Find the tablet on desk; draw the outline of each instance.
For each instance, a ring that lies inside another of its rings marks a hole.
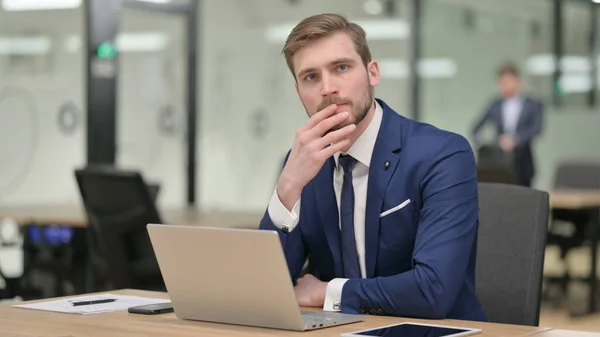
[[[447,326],[426,324],[420,323],[405,322],[405,323],[396,324],[348,333],[341,334],[342,337],[361,337],[374,336],[397,337],[451,337],[468,336],[481,333],[481,329]]]

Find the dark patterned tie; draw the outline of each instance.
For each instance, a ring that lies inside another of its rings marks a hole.
[[[356,244],[354,226],[354,213],[355,199],[352,178],[352,170],[356,163],[356,159],[348,155],[340,155],[339,162],[344,171],[343,181],[341,193],[340,210],[341,226],[342,248],[344,271],[345,278],[361,278],[359,263],[356,248]]]

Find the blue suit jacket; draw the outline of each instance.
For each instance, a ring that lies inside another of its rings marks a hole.
[[[348,279],[342,290],[341,313],[365,313],[409,317],[487,320],[474,291],[474,279],[478,222],[478,198],[475,159],[469,144],[464,137],[400,116],[383,102],[378,100],[383,108],[383,119],[373,152],[369,173],[365,222],[366,279]],[[313,274],[322,281],[329,281],[337,277],[343,278],[340,231],[333,181],[334,160],[332,156],[324,165],[315,178],[306,185],[301,194],[300,216],[298,226],[287,234],[275,227],[266,211],[259,228],[279,232],[292,280],[297,280],[306,258],[310,254]],[[401,210],[380,218],[380,213],[398,205],[408,199],[413,201]]]

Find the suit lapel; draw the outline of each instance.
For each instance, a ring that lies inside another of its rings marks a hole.
[[[366,270],[367,278],[373,278],[374,274],[377,257],[379,238],[380,215],[384,199],[385,192],[391,178],[395,171],[400,159],[399,152],[402,141],[402,118],[382,101],[378,100],[383,109],[383,117],[380,129],[378,134],[370,164],[367,192],[367,199],[365,219],[365,240]]]
[[[335,270],[336,277],[343,277],[340,230],[339,227],[339,216],[333,181],[334,160],[332,156],[324,165],[317,175],[315,181],[315,188],[317,205],[328,244],[334,260]]]
[[[499,122],[498,127],[499,125],[499,133],[501,134],[505,133],[505,127],[504,108],[504,101],[500,100],[496,107],[496,112],[498,117],[497,117]]]

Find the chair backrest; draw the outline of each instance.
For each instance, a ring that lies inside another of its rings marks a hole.
[[[520,186],[491,183],[479,183],[479,227],[477,249],[476,278],[476,292],[491,322],[535,326],[539,325],[539,319],[546,237],[548,228],[550,207],[548,193]]]
[[[156,202],[160,189],[160,185],[156,183],[150,183],[146,182],[147,188],[150,196],[153,201]]]
[[[517,182],[516,168],[513,155],[505,152],[497,146],[491,145],[486,145],[478,148],[477,164],[478,182],[485,182],[511,184],[516,184]]]
[[[160,275],[158,266],[146,228],[147,223],[162,223],[152,195],[147,185],[139,172],[122,170],[108,167],[90,167],[76,170],[75,174],[88,219],[89,247],[91,258],[97,261],[105,262],[109,280],[114,288],[140,288],[137,273],[140,268],[142,273]]]
[[[514,171],[506,167],[491,165],[477,164],[477,172],[478,182],[496,183],[509,184],[517,184],[516,176]]]
[[[482,163],[509,166],[511,167],[514,166],[513,153],[503,151],[499,146],[495,145],[483,145],[477,149],[477,158],[478,162]]]
[[[565,161],[558,164],[554,182],[555,188],[593,189],[600,188],[600,162],[569,160],[570,161]]]

